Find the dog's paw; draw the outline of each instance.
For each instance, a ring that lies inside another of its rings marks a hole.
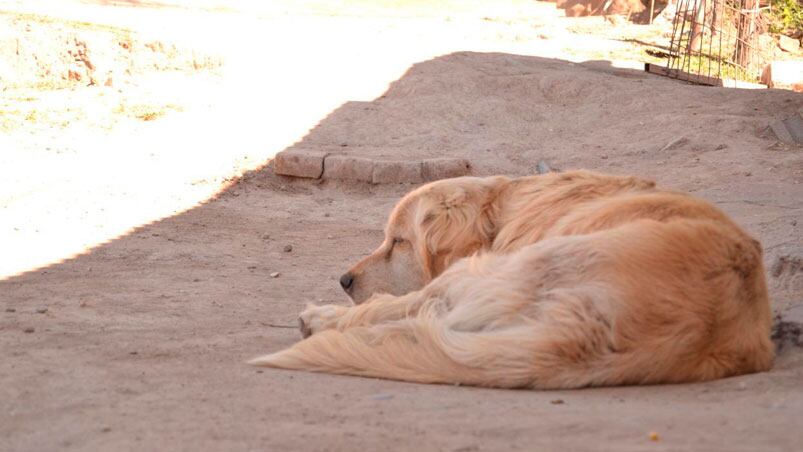
[[[300,313],[298,318],[299,328],[303,338],[306,338],[325,329],[331,329],[336,327],[338,319],[343,315],[347,308],[335,305],[326,305],[322,306],[308,305],[306,309]]]

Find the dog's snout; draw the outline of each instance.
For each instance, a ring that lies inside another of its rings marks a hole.
[[[354,276],[352,273],[348,272],[344,274],[343,274],[340,279],[340,284],[342,288],[346,291],[347,291],[352,287],[354,280]]]

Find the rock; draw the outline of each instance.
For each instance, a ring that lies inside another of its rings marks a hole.
[[[470,174],[471,166],[468,160],[457,158],[437,158],[433,159],[426,159],[421,162],[421,168],[423,180],[428,182],[443,179],[464,176]]]
[[[292,245],[289,244],[284,246],[283,251],[287,253],[292,252],[293,248]]]
[[[551,404],[556,405],[564,404],[565,403],[563,399],[555,399],[550,401]]]
[[[40,307],[36,309],[36,311],[37,313],[42,314],[46,313],[48,310],[48,308],[46,307]]]
[[[33,333],[35,332],[35,328],[31,327],[27,327],[23,329],[24,334],[25,333]]]
[[[422,162],[418,161],[408,162],[410,161],[375,161],[374,164],[372,182],[376,184],[409,183],[419,183],[423,182],[422,169]]]
[[[542,160],[537,163],[537,165],[536,170],[538,174],[546,174],[552,171],[551,167],[547,162]]]
[[[344,180],[366,182],[373,182],[374,161],[370,159],[343,155],[330,155],[325,158],[324,163],[323,178],[327,179]]]
[[[6,308],[5,311],[11,313],[17,312],[16,311],[16,309],[14,308]]]
[[[772,54],[777,53],[775,48],[776,46],[776,41],[773,35],[767,32],[758,35],[758,48],[763,49],[767,49],[769,55],[774,55]]]
[[[796,142],[795,138],[787,127],[786,121],[782,120],[777,120],[770,123],[770,127],[771,131],[775,134],[776,138],[780,141],[787,144],[795,144]]]
[[[270,272],[270,277],[275,278],[276,278],[281,274],[278,272],[272,272],[271,274]]]
[[[779,35],[778,47],[784,51],[792,53],[796,53],[800,47],[800,42],[797,40],[787,36],[783,35]]]
[[[322,151],[299,149],[289,149],[281,152],[277,154],[274,160],[274,170],[276,174],[299,177],[318,179],[322,176],[324,169],[324,163],[327,153]]]
[[[773,61],[762,70],[761,82],[772,88],[789,89],[798,92],[803,92],[803,60],[787,60],[783,61]]]
[[[688,138],[684,137],[680,137],[671,141],[661,148],[659,152],[662,152],[676,149],[688,143]]]

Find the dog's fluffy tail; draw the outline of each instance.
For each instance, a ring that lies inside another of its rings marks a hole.
[[[309,337],[288,349],[251,360],[249,364],[260,366],[372,377],[427,383],[460,384],[493,387],[521,387],[532,386],[534,358],[520,342],[521,337],[532,336],[517,328],[491,332],[463,332],[444,329],[418,318],[413,318],[384,324],[351,328],[344,331],[326,330]]]
[[[546,387],[574,387],[589,385],[592,375],[567,368],[565,362],[556,362],[555,357],[543,353],[546,345],[542,336],[534,333],[534,325],[528,322],[506,328],[483,331],[461,331],[447,326],[441,317],[425,315],[377,325],[350,328],[343,331],[325,330],[306,339],[285,350],[254,359],[249,364],[269,367],[372,377],[426,383],[457,384],[501,388]]]

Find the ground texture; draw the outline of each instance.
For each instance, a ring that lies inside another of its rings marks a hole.
[[[690,86],[633,69],[641,51],[631,42],[637,34],[660,38],[660,29],[631,27],[614,29],[601,18],[563,19],[550,4],[511,1],[503,12],[472,1],[435,8],[382,9],[357,2],[335,14],[320,2],[278,2],[258,10],[249,2],[198,2],[180,5],[112,6],[81,2],[61,11],[60,17],[78,17],[131,31],[130,42],[151,43],[154,32],[177,49],[192,41],[208,55],[226,55],[221,73],[191,64],[114,77],[112,86],[85,86],[74,79],[67,89],[47,91],[20,83],[2,92],[0,182],[0,450],[611,450],[791,451],[803,443],[803,353],[799,336],[803,315],[803,150],[779,143],[767,125],[798,113],[803,96],[783,90],[747,91]],[[473,174],[533,174],[540,161],[558,169],[581,168],[653,178],[663,186],[692,192],[725,210],[763,243],[781,348],[773,371],[701,384],[556,391],[508,391],[408,384],[377,380],[250,368],[243,361],[298,341],[295,317],[307,302],[348,303],[336,284],[341,272],[379,243],[385,218],[397,199],[413,185],[304,180],[274,175],[271,157],[284,149],[306,149],[379,159],[463,158],[471,161]],[[21,2],[4,2],[6,10],[42,14]],[[186,37],[159,22],[182,19]],[[197,54],[174,61],[218,61]]]

